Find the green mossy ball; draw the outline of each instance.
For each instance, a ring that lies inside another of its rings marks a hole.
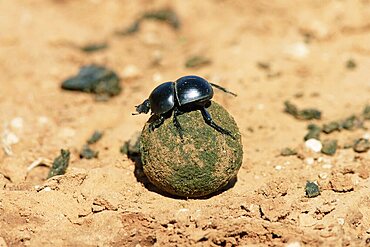
[[[166,119],[164,123],[153,131],[149,131],[149,123],[154,120],[152,118],[145,124],[141,137],[141,156],[144,172],[150,181],[156,186],[162,190],[174,195],[185,197],[200,197],[205,196],[217,191],[226,185],[231,179],[235,178],[242,163],[243,153],[240,132],[232,116],[220,105],[212,101],[211,106],[207,108],[213,119],[217,124],[233,133],[235,139],[219,132],[205,123],[200,111],[193,111],[177,116],[183,131],[183,141],[173,123],[173,116]]]

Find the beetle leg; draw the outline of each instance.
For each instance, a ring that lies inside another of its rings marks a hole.
[[[234,139],[236,139],[235,138],[230,131],[223,128],[215,123],[212,118],[210,114],[206,109],[205,107],[202,107],[200,110],[204,119],[206,123],[219,132],[223,134],[228,135]]]
[[[181,110],[180,112],[175,106],[174,110],[173,123],[176,128],[178,131],[181,139],[183,139],[183,131],[181,126],[178,120],[177,116],[182,114]]]
[[[161,125],[163,124],[164,120],[165,119],[163,115],[159,115],[159,117],[149,124],[149,130],[152,131],[156,128],[157,128]]]

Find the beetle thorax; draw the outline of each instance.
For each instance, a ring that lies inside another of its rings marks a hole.
[[[172,82],[166,82],[159,85],[159,86],[154,89],[149,97],[151,111],[152,113],[157,115],[165,113],[171,110],[172,110],[175,105],[175,94],[174,83]]]

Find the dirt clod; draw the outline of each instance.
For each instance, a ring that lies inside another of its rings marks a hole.
[[[338,174],[334,174],[332,178],[330,180],[331,187],[333,191],[338,192],[346,192],[353,191],[354,189],[354,185],[351,179],[351,176],[348,174],[343,175],[342,173],[336,173]]]

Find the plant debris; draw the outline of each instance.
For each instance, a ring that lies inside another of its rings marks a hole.
[[[83,158],[88,159],[97,158],[99,153],[99,152],[92,149],[91,149],[89,145],[85,144],[82,149],[79,155],[81,159]]]
[[[192,56],[194,57],[190,57],[185,63],[185,67],[188,68],[198,68],[207,65],[211,63],[211,60],[202,56]]]
[[[89,146],[99,141],[102,137],[103,136],[103,132],[99,131],[93,131],[95,132],[91,135],[82,148],[79,155],[81,159],[83,158],[88,159],[97,158],[99,153],[99,152],[94,150]]]
[[[361,127],[362,125],[362,123],[360,119],[354,115],[353,115],[343,120],[342,124],[341,122],[341,127],[344,129],[348,130],[352,130],[357,127]]]
[[[120,151],[121,153],[126,155],[131,159],[135,157],[139,157],[140,155],[140,140],[141,132],[135,132],[132,137],[121,146]]]
[[[132,23],[129,27],[122,31],[118,31],[117,34],[122,35],[128,35],[133,34],[139,31],[142,21],[147,20],[155,20],[165,22],[175,29],[179,29],[180,27],[180,21],[177,14],[173,10],[169,9],[163,9],[161,10],[151,11],[143,13],[139,18]]]
[[[345,118],[347,119],[337,121],[333,121],[327,124],[324,124],[322,128],[322,132],[326,133],[324,134],[329,134],[335,131],[341,131],[342,129],[349,130],[354,130],[355,128],[359,128],[363,126],[363,121],[358,117],[354,115],[350,115],[352,116]]]
[[[102,43],[94,43],[85,45],[80,47],[80,50],[87,53],[90,53],[103,50],[108,48],[108,43],[104,42]]]
[[[96,94],[98,100],[105,100],[109,97],[116,96],[121,92],[120,79],[116,73],[102,66],[91,64],[93,65],[89,65],[81,67],[79,73],[75,76],[69,78],[62,82],[61,88],[67,90],[79,91]]]
[[[321,119],[321,111],[318,110],[313,108],[308,108],[300,110],[293,104],[288,101],[286,101],[284,102],[285,108],[285,112],[292,115],[293,116],[297,119],[302,120],[308,120],[317,119]]]
[[[370,105],[366,105],[363,111],[362,115],[365,120],[370,120]]]
[[[95,131],[87,141],[87,145],[88,144],[90,145],[95,143],[97,142],[102,138],[103,134],[103,132],[99,131]]]
[[[318,185],[314,182],[307,181],[305,188],[306,196],[310,198],[316,197],[316,196],[320,195],[320,190]]]
[[[352,59],[348,59],[350,60],[347,60],[346,64],[346,68],[350,70],[352,70],[356,68],[357,66],[356,62]]]
[[[271,69],[271,67],[270,63],[266,62],[257,62],[256,65],[258,68],[263,70],[270,71]]]
[[[370,119],[370,105],[367,105],[364,109],[361,115],[352,115],[342,120],[334,121],[325,124],[321,127],[315,124],[310,124],[307,126],[308,132],[304,137],[304,140],[315,139],[320,140],[320,133],[322,132],[326,134],[329,134],[336,131],[349,130],[353,130],[359,128],[364,128],[364,120]],[[346,143],[342,148],[353,148],[357,152],[366,152],[370,147],[369,141],[365,139],[361,138],[353,143]],[[327,140],[322,143],[323,145],[321,152],[328,155],[334,155],[338,147],[337,140]],[[295,106],[290,104],[289,102],[285,102],[287,108],[286,111],[289,111],[292,115],[297,114],[298,111]]]
[[[364,138],[361,138],[356,140],[353,146],[353,149],[354,151],[359,153],[366,152],[370,149],[370,144],[369,140]]]
[[[288,147],[287,147],[283,149],[282,149],[280,153],[281,156],[292,156],[297,154],[297,151],[294,149],[292,149]]]
[[[52,166],[50,170],[47,178],[50,178],[57,175],[61,175],[65,174],[67,168],[69,164],[70,156],[70,151],[61,149],[61,155],[56,158],[55,159]]]
[[[256,66],[260,69],[265,71],[266,73],[267,78],[273,78],[281,76],[282,73],[279,71],[273,71],[272,68],[271,64],[267,62],[257,62]]]
[[[163,10],[150,11],[143,14],[142,19],[151,19],[165,22],[167,23],[175,29],[178,29],[180,26],[180,21],[177,14],[172,10],[170,9],[161,9]]]
[[[333,121],[327,124],[324,124],[322,128],[322,132],[327,133],[325,134],[329,134],[335,131],[340,131],[341,129],[341,125],[340,123],[336,121]]]
[[[323,145],[321,151],[323,153],[329,155],[334,155],[337,149],[337,140],[327,140],[322,143]]]
[[[307,126],[308,132],[305,136],[304,139],[306,141],[310,139],[315,139],[320,140],[320,135],[321,129],[318,125],[314,124],[310,124]]]

